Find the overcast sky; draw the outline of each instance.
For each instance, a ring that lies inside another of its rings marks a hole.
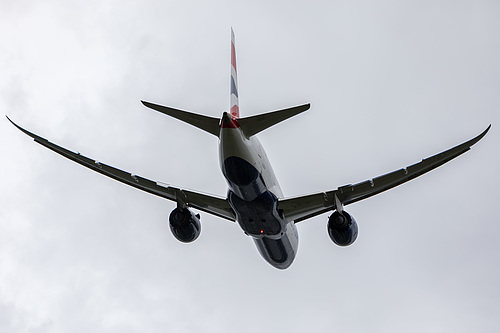
[[[223,332],[498,332],[500,325],[500,222],[498,210],[500,121],[500,3],[496,1],[250,1],[43,1],[1,0],[0,5],[0,109],[20,125],[64,147],[150,179],[224,196],[227,188],[218,165],[217,138],[142,106],[140,99],[218,117],[229,107],[230,27],[235,29],[241,114],[245,116],[310,102],[311,110],[259,134],[286,196],[315,193],[362,181],[405,166],[472,138],[492,123],[491,132],[469,152],[419,179],[346,208],[359,221],[359,239],[351,246],[343,249],[333,244],[326,233],[327,214],[299,223],[299,254],[291,267],[283,272],[267,264],[237,225],[202,213],[202,234],[196,242],[186,245],[175,240],[168,227],[168,216],[175,204],[124,185],[73,163],[33,142],[4,119],[0,121],[1,186],[0,195],[0,332]]]

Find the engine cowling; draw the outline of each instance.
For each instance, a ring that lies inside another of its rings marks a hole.
[[[182,242],[187,243],[192,242],[197,239],[201,232],[200,214],[195,215],[192,211],[187,208],[175,208],[171,213],[169,217],[170,227],[172,233],[176,239]]]
[[[352,244],[356,240],[358,233],[358,228],[357,224],[355,220],[351,215],[344,211],[341,212],[335,211],[329,218],[327,227],[329,236],[334,243],[340,246],[347,246]]]

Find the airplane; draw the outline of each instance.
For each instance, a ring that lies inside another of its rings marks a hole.
[[[349,246],[357,239],[358,227],[356,220],[344,210],[344,206],[360,201],[400,185],[444,164],[466,152],[487,134],[491,124],[479,135],[461,144],[411,165],[363,182],[342,186],[329,191],[289,198],[285,198],[263,148],[256,135],[272,126],[309,109],[310,103],[248,117],[240,117],[238,98],[238,87],[234,30],[231,28],[231,54],[230,105],[229,112],[223,112],[222,117],[217,118],[141,101],[147,107],[187,123],[218,137],[220,169],[228,184],[227,196],[223,197],[204,194],[185,189],[174,187],[164,183],[150,180],[105,164],[66,149],[20,127],[7,117],[12,124],[40,144],[61,155],[90,169],[121,182],[157,196],[176,202],[177,206],[169,215],[169,225],[174,237],[181,242],[190,243],[197,239],[201,231],[200,215],[192,211],[192,208],[238,223],[244,233],[253,239],[260,254],[268,263],[278,269],[286,269],[293,263],[298,247],[298,235],[296,224],[326,212],[334,211],[328,218],[327,229],[329,236],[334,243],[340,246]]]

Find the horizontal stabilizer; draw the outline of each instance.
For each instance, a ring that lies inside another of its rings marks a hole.
[[[140,101],[147,107],[150,108],[170,116],[194,126],[218,137],[220,132],[219,123],[220,120],[217,118],[206,116],[168,107],[155,104],[144,101]]]
[[[246,136],[250,137],[270,127],[287,119],[303,112],[310,108],[310,104],[306,104],[302,105],[280,110],[271,112],[254,116],[238,119],[238,122]]]

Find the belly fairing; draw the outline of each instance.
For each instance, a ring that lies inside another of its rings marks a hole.
[[[228,198],[229,202],[236,214],[236,219],[240,226],[247,235],[258,237],[267,236],[271,238],[277,238],[284,234],[286,222],[282,215],[277,209],[277,198],[269,191],[264,192],[251,201],[247,201],[242,199],[232,191],[228,191]]]

